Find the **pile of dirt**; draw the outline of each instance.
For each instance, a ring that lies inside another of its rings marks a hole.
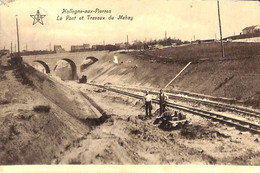
[[[43,163],[48,164],[53,159],[68,142],[70,140],[74,138],[69,128],[54,115],[54,112],[46,113],[36,113],[35,111],[27,110],[21,110],[14,114],[11,113],[6,116],[2,122],[2,124],[0,127],[0,153],[1,157],[0,162],[1,165],[16,164],[30,164]]]
[[[79,119],[94,118],[99,118],[91,105],[88,100],[87,100],[79,93],[79,89],[75,90],[64,85],[63,84],[61,80],[57,78],[50,78],[44,74],[36,70],[30,66],[28,66],[27,69],[27,74],[30,80],[32,80],[35,87],[39,92],[51,101],[64,110],[69,114],[74,117]]]
[[[60,88],[56,87],[56,83],[43,74],[38,73],[34,73],[33,69],[25,65],[22,69],[16,67],[8,69],[1,73],[6,76],[0,80],[1,89],[0,94],[0,165],[17,164],[50,164],[52,159],[57,157],[66,145],[89,131],[90,127],[78,120],[77,115],[81,115],[76,106],[81,107],[83,106],[79,103],[76,105],[74,104],[75,109],[69,112],[75,113],[75,117],[72,116],[62,108],[67,105],[72,105],[69,98],[62,91],[58,92]],[[62,104],[57,105],[50,101],[44,95],[46,92]],[[26,82],[22,79],[33,82],[33,87]],[[70,94],[75,95],[71,90]],[[45,92],[40,93],[39,90]],[[89,115],[83,115],[86,117]],[[49,89],[47,92],[46,88]]]
[[[152,121],[143,121],[137,118],[129,118],[124,119],[117,115],[113,115],[103,124],[87,134],[81,140],[74,142],[66,148],[64,152],[57,158],[53,160],[53,163],[66,164],[157,164],[173,164],[190,163],[196,161],[203,163],[213,163],[209,157],[193,149],[180,146],[175,143],[174,136],[172,133],[165,133],[156,128],[152,125]],[[190,152],[194,153],[188,157]]]
[[[223,138],[228,138],[231,136],[228,136],[217,131],[212,130],[203,126],[197,125],[185,125],[181,130],[180,134],[184,137],[188,139],[209,139],[222,137]]]

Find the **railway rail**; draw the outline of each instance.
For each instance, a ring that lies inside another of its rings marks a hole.
[[[167,92],[166,93],[169,97],[169,99],[173,99],[185,101],[192,102],[197,102],[202,104],[205,105],[214,107],[219,108],[233,112],[240,113],[244,115],[253,117],[258,118],[260,118],[260,112],[256,111],[241,107],[236,106],[223,103],[213,101],[205,100],[194,98],[181,96],[173,93]],[[143,89],[129,88],[124,88],[126,89],[135,91],[140,92],[144,92],[147,91]],[[150,91],[150,93],[154,95],[158,95],[160,93],[155,91]],[[123,88],[118,86],[115,88]]]
[[[234,127],[242,131],[248,131],[254,134],[260,134],[260,125],[248,121],[242,120],[241,120],[216,113],[199,109],[193,107],[187,106],[182,105],[169,102],[166,102],[166,106],[176,109],[186,112],[201,116],[202,117],[213,120],[213,121],[217,121],[223,124]],[[141,99],[144,97],[141,95],[124,91],[107,86],[105,86],[97,84],[89,84],[91,85],[108,90],[116,93],[121,94],[132,97],[137,99]],[[153,102],[159,104],[159,100],[155,99],[153,99]]]

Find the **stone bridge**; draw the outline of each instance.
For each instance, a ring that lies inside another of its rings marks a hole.
[[[101,58],[107,55],[109,53],[106,51],[93,51],[89,52],[85,52],[65,53],[55,54],[37,55],[23,56],[23,60],[27,63],[39,70],[45,73],[50,74],[54,74],[60,77],[65,80],[74,80],[78,79],[81,75],[82,71],[90,66],[96,62]]]

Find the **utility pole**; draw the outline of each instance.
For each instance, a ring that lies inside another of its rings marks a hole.
[[[225,57],[224,52],[224,47],[222,37],[221,21],[220,16],[219,0],[217,0],[218,14],[219,23],[220,35],[221,44],[222,52],[222,58],[224,58]]]
[[[51,41],[49,45],[50,47],[50,53],[52,51],[51,46]]]
[[[11,43],[11,55],[12,53],[12,41]]]
[[[27,50],[27,42],[26,44],[26,52]]]
[[[17,37],[18,51],[18,57],[20,57],[20,51],[19,38],[19,34],[18,21],[17,14],[16,16],[16,21],[17,33]]]
[[[165,30],[165,46],[167,46],[167,32]]]
[[[127,49],[129,53],[129,46],[128,48],[129,44],[128,35],[127,36]]]

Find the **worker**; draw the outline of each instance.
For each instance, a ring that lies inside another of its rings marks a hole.
[[[149,91],[146,91],[146,95],[144,96],[144,100],[146,113],[146,117],[147,117],[151,118],[152,114],[151,112],[152,110],[152,97],[149,93]]]
[[[86,83],[87,81],[87,76],[85,75],[81,75],[83,76],[79,79],[79,83]]]
[[[159,94],[160,108],[160,115],[162,115],[165,111],[166,103],[167,98],[168,100],[168,96],[164,93],[162,89],[161,89]]]

